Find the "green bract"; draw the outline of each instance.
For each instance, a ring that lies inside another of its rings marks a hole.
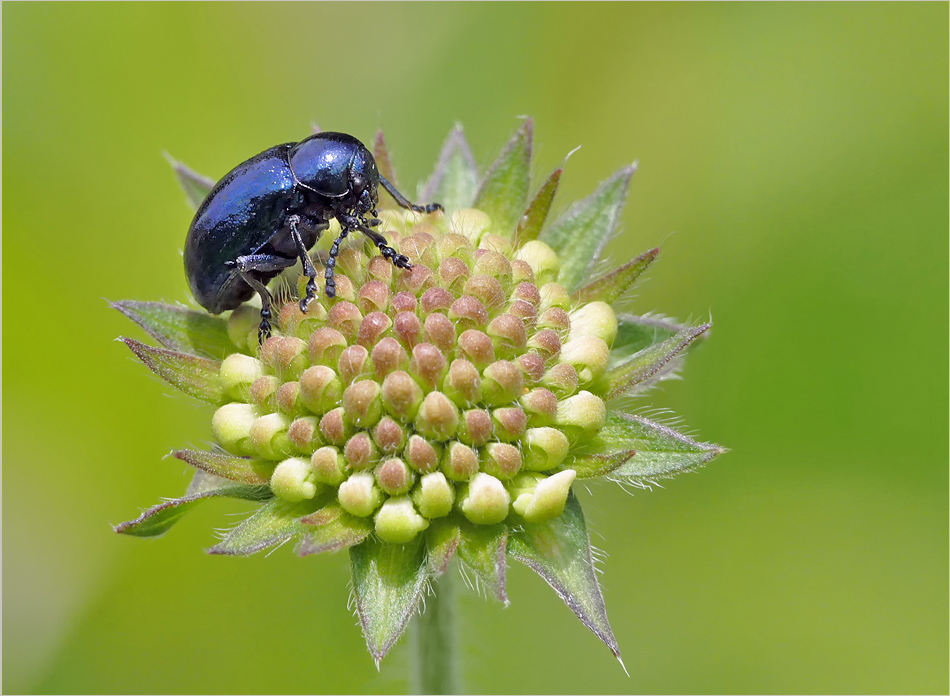
[[[259,310],[248,303],[224,317],[158,303],[126,301],[113,305],[158,341],[160,349],[126,338],[125,342],[151,370],[185,393],[212,404],[211,429],[221,449],[210,452],[182,450],[175,455],[198,470],[186,496],[153,507],[115,531],[132,536],[161,536],[193,505],[220,495],[262,503],[260,509],[226,535],[209,553],[246,556],[295,538],[299,555],[349,548],[358,612],[370,652],[378,663],[402,634],[431,578],[445,572],[455,555],[504,603],[506,558],[519,559],[542,576],[577,615],[619,657],[594,570],[583,512],[572,492],[574,480],[601,477],[638,486],[701,466],[724,450],[692,440],[644,417],[622,413],[613,400],[635,394],[670,374],[709,325],[682,326],[660,319],[615,313],[612,304],[623,297],[659,252],[656,248],[597,278],[590,274],[607,240],[615,232],[635,167],[624,167],[554,221],[547,219],[562,171],[558,168],[529,199],[533,123],[525,121],[480,182],[461,128],[451,133],[423,200],[442,202],[446,212],[422,216],[391,207],[380,211],[386,238],[414,264],[409,272],[394,268],[361,235],[351,235],[338,260],[335,299],[321,293],[304,315],[296,302],[306,280],[295,270],[275,280],[277,331],[258,346]],[[190,203],[197,206],[212,183],[172,160]],[[376,161],[393,177],[383,138],[376,137]],[[318,267],[325,261],[332,228],[312,254]]]

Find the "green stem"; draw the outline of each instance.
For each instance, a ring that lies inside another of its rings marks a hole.
[[[456,614],[455,569],[453,568],[440,577],[435,585],[435,593],[426,598],[425,611],[415,618],[411,628],[412,670],[410,686],[413,694],[461,694],[460,669],[457,637],[455,627]]]

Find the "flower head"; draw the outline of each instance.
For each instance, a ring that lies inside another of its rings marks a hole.
[[[451,133],[424,197],[444,204],[445,211],[425,215],[383,208],[381,229],[397,251],[411,259],[412,269],[396,269],[362,236],[351,236],[338,257],[335,298],[321,292],[304,314],[298,302],[308,278],[288,271],[277,282],[274,335],[258,343],[259,308],[246,303],[224,318],[159,303],[121,302],[114,305],[161,343],[161,348],[123,339],[149,368],[184,392],[214,405],[210,420],[217,449],[174,453],[198,470],[186,496],[153,507],[115,531],[136,536],[163,535],[188,508],[212,497],[234,497],[260,503],[260,509],[225,535],[209,553],[245,556],[296,538],[298,555],[349,548],[358,610],[369,650],[377,662],[389,651],[418,607],[428,579],[444,572],[455,555],[504,603],[506,558],[524,562],[553,586],[579,618],[619,656],[595,575],[583,513],[571,487],[577,480],[603,478],[638,485],[702,466],[723,449],[696,442],[656,422],[617,410],[616,399],[633,395],[669,375],[709,325],[683,326],[662,319],[617,313],[613,308],[657,255],[656,248],[596,278],[591,270],[616,227],[635,166],[624,167],[555,221],[547,219],[562,171],[557,168],[529,200],[532,123],[526,120],[479,183],[462,130]],[[194,204],[211,183],[173,162]],[[374,147],[381,170],[393,180],[381,134]],[[311,253],[318,268],[328,258],[325,249]]]

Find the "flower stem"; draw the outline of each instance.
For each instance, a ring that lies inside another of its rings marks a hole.
[[[411,694],[461,694],[460,666],[455,626],[456,614],[456,598],[454,568],[440,577],[435,585],[435,593],[426,598],[424,612],[414,620],[411,630],[412,661],[411,670]]]

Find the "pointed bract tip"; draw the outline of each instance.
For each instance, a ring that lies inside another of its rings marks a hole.
[[[630,675],[618,651],[614,652],[616,658],[620,664],[623,670],[629,679]]]

